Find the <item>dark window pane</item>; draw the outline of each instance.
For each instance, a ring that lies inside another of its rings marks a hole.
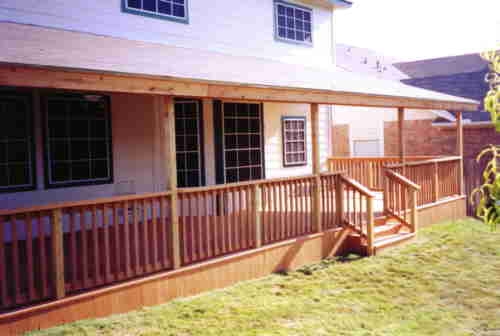
[[[89,142],[86,140],[82,141],[78,140],[74,141],[71,141],[70,146],[71,156],[71,160],[80,160],[89,159],[89,150],[90,152]]]
[[[259,148],[260,146],[260,135],[251,135],[250,138],[250,147],[253,148]]]
[[[186,148],[185,141],[185,137],[183,136],[176,136],[176,149],[178,152],[187,150],[184,148]]]
[[[71,101],[70,104],[69,118],[74,119],[81,119],[85,120],[88,119],[88,109],[87,102],[85,101]]]
[[[250,160],[252,165],[260,165],[261,163],[261,155],[260,151],[254,150],[255,151],[251,151]]]
[[[237,169],[227,169],[226,172],[226,182],[229,183],[238,182],[238,180]]]
[[[295,23],[295,29],[302,30],[303,28],[303,22],[299,20],[296,20]]]
[[[312,42],[312,37],[310,33],[305,33],[304,38],[305,41]]]
[[[304,29],[305,31],[310,33],[311,31],[311,24],[306,22],[304,25]]]
[[[179,187],[182,188],[186,187],[186,183],[185,174],[184,172],[178,171],[177,174],[177,182]]]
[[[306,11],[304,11],[303,16],[305,21],[309,21],[310,23],[311,19],[311,15],[310,12]]]
[[[285,14],[285,7],[283,5],[279,5],[277,6],[278,8],[278,14],[283,15]]]
[[[189,151],[197,151],[198,149],[198,137],[196,136],[186,136],[186,150]]]
[[[26,117],[26,111],[19,111],[16,109],[9,109],[8,106],[15,106],[15,104],[7,104],[6,114],[2,114],[2,123],[5,123],[3,129],[4,133],[0,136],[6,136],[10,139],[20,139],[25,138],[27,134],[29,129],[28,120]]]
[[[246,166],[250,165],[250,156],[249,151],[245,150],[243,151],[238,151],[238,158],[239,166]]]
[[[249,119],[238,119],[237,122],[237,132],[242,133],[248,133],[249,131]]]
[[[100,179],[109,177],[108,166],[108,164],[106,160],[99,160],[95,161],[96,160],[92,161],[92,178]]]
[[[29,184],[30,183],[29,172],[29,167],[23,164],[16,164],[14,165],[9,165],[8,167],[9,179],[9,184],[13,186]]]
[[[300,31],[297,31],[296,34],[296,39],[299,41],[304,41],[304,33]]]
[[[16,162],[23,163],[28,161],[29,155],[28,151],[29,149],[26,144],[26,142],[11,142],[7,144],[8,154],[7,161],[10,162]]]
[[[107,143],[103,140],[99,140],[95,141],[91,141],[90,144],[90,148],[91,158],[94,159],[106,159],[108,156]]]
[[[146,10],[154,12],[156,12],[156,0],[142,0],[143,4],[143,9]]]
[[[9,184],[8,177],[7,166],[0,165],[0,187],[6,187],[10,186]]]
[[[67,115],[67,105],[65,101],[59,101],[49,100],[47,104],[47,108],[50,112],[49,117],[49,119],[66,119]]]
[[[226,167],[230,168],[231,167],[236,167],[237,165],[237,155],[236,151],[227,151],[225,154],[225,163]]]
[[[159,12],[163,14],[170,15],[172,14],[172,7],[171,3],[162,1],[159,1],[158,3],[159,9],[158,7]]]
[[[236,119],[230,118],[226,118],[224,121],[224,128],[226,133],[232,133],[236,132]]]
[[[258,104],[250,104],[249,107],[249,116],[252,117],[260,117],[260,105]]]
[[[49,137],[54,138],[67,138],[69,134],[69,130],[67,126],[67,121],[63,120],[50,120],[49,123]]]
[[[247,134],[243,135],[238,135],[238,148],[242,149],[243,148],[248,148],[250,144],[249,141],[249,135],[245,135]]]
[[[240,117],[248,117],[249,113],[249,104],[248,104],[241,103],[237,105],[237,116]]]
[[[223,138],[225,138],[225,145],[226,149],[232,149],[237,148],[237,137],[234,135],[227,135]]]
[[[239,169],[239,181],[246,181],[250,180],[251,177],[250,172],[251,174],[251,169],[249,168],[243,168]]]
[[[262,177],[262,171],[261,167],[253,167],[252,169],[251,167],[252,178],[253,180],[257,179],[261,179]]]
[[[186,129],[186,133],[189,134],[197,134],[198,132],[198,127],[197,120],[195,119],[186,119],[185,121]]]
[[[175,123],[176,131],[177,134],[184,134],[185,132],[184,120],[182,119],[176,119]]]
[[[287,38],[292,39],[294,39],[295,38],[294,31],[290,29],[288,29],[287,32]]]
[[[187,176],[187,186],[190,187],[195,187],[200,186],[199,175],[198,171],[191,171],[186,174]]]
[[[286,29],[284,28],[279,28],[278,31],[278,36],[281,37],[286,38]]]
[[[173,14],[174,16],[182,18],[185,17],[185,10],[183,5],[178,5],[174,4],[173,7]]]
[[[89,136],[88,121],[84,120],[71,120],[69,123],[69,131],[71,135],[71,137],[76,138],[86,138]]]
[[[295,16],[296,18],[301,20],[303,19],[303,15],[304,11],[300,10],[296,10],[295,12]]]
[[[184,103],[184,111],[185,117],[191,118],[195,118],[194,119],[198,118],[197,105],[197,103]]]
[[[287,20],[287,27],[289,28],[293,28],[294,26],[294,19],[290,17],[288,17]]]
[[[177,168],[178,170],[182,170],[186,169],[186,154],[182,153],[177,153]]]
[[[187,169],[199,169],[199,157],[197,153],[191,153],[187,154]]]
[[[286,7],[286,14],[287,16],[291,16],[291,18],[294,14],[294,11],[292,7]]]
[[[128,0],[128,7],[133,8],[140,9],[140,4],[141,0]]]
[[[185,0],[173,0],[174,3],[180,4],[184,4],[185,2]]]
[[[260,120],[258,119],[250,119],[249,132],[255,133],[260,132]]]
[[[223,104],[224,108],[224,115],[227,117],[231,117],[236,116],[236,104],[234,103],[225,103]]]
[[[76,162],[72,164],[72,179],[75,180],[85,180],[90,178],[90,163],[87,161],[83,162]]]
[[[184,108],[185,104],[183,103],[176,103],[174,106],[175,116],[178,118],[184,117]]]
[[[52,178],[54,182],[61,182],[68,181],[70,178],[70,164],[68,163],[61,163],[57,162],[53,165],[52,170]]]
[[[285,16],[278,16],[278,26],[285,26],[286,21]]]
[[[90,123],[90,136],[93,138],[105,138],[107,134],[106,120],[92,120]]]
[[[50,144],[50,149],[51,155],[53,160],[59,161],[64,160],[69,160],[69,145],[68,141],[63,140],[61,141],[51,141]]]
[[[0,143],[0,163],[5,163],[7,160],[7,144],[3,143]]]

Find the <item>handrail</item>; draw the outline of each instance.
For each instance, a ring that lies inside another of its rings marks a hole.
[[[364,161],[368,160],[375,161],[387,161],[398,160],[401,158],[398,156],[390,156],[376,157],[364,156],[348,157],[336,156],[332,156],[327,158],[329,160],[337,160]],[[408,160],[431,159],[433,159],[439,156],[427,155],[423,155],[421,156],[408,156],[404,158]]]
[[[376,196],[376,194],[366,187],[358,182],[350,178],[343,175],[341,175],[341,177],[342,181],[343,181],[355,188],[361,193],[365,196],[369,197],[370,198],[375,198]]]
[[[15,215],[20,213],[39,212],[46,212],[62,208],[70,208],[76,207],[91,206],[106,203],[112,203],[129,201],[138,200],[146,198],[161,197],[170,196],[172,191],[165,191],[163,192],[150,193],[142,194],[137,194],[121,196],[117,196],[104,198],[100,198],[89,200],[62,202],[53,203],[49,205],[37,206],[20,208],[0,210],[0,216],[8,216]]]
[[[399,180],[399,182],[413,189],[418,191],[421,190],[421,187],[417,184],[413,182],[405,177],[395,172],[390,170],[386,170],[386,175],[394,178],[398,180]]]
[[[443,157],[429,160],[415,161],[406,162],[403,164],[400,163],[396,164],[390,164],[385,167],[389,168],[401,168],[405,166],[416,166],[426,164],[456,161],[461,159],[463,157],[459,156],[446,156],[448,157]]]

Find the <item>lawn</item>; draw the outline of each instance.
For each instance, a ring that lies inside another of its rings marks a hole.
[[[500,335],[500,232],[492,233],[483,224],[470,220],[445,223],[421,230],[419,239],[415,243],[389,251],[380,256],[360,259],[354,256],[344,259],[329,260],[286,274],[277,274],[192,298],[178,300],[162,305],[108,318],[82,321],[34,333],[33,335],[215,335],[460,335]]]

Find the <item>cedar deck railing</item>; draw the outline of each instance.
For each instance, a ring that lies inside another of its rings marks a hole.
[[[181,267],[222,256],[252,249],[316,232],[336,228],[346,224],[360,232],[373,231],[373,213],[372,196],[369,190],[339,173],[326,174],[247,182],[198,188],[178,189],[177,194],[168,192],[101,199],[22,209],[0,211],[0,310],[7,310],[49,299],[57,299],[76,293],[162,271],[171,270],[177,265]]]
[[[394,164],[398,164],[401,162],[399,157],[330,157],[328,160],[329,171],[345,171],[347,175],[372,190],[382,190],[384,186],[384,171],[386,166]],[[434,156],[410,156],[405,159],[410,162],[437,158]]]
[[[384,212],[388,215],[396,218],[403,224],[411,228],[411,232],[416,233],[418,229],[417,216],[417,192],[422,188],[403,176],[391,170],[385,170],[385,177],[386,175],[384,190]]]

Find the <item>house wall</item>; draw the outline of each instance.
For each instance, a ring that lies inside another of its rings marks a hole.
[[[334,50],[332,34],[332,9],[312,5],[309,1],[287,0],[291,2],[301,4],[313,9],[313,46],[279,42],[275,40],[273,0],[252,0],[236,2],[232,0],[201,1],[197,0],[189,0],[189,23],[185,24],[158,18],[153,18],[122,12],[122,0],[95,1],[79,0],[69,1],[57,0],[38,1],[32,0],[0,0],[0,20],[77,31],[141,41],[158,43],[181,47],[216,51],[231,54],[273,59],[296,64],[304,64],[314,66],[331,66]]]
[[[354,146],[354,141],[377,141],[379,146],[378,152],[381,156],[386,155],[393,155],[392,152],[399,150],[396,148],[392,148],[388,151],[384,140],[385,134],[384,127],[384,122],[395,122],[397,125],[397,110],[393,108],[378,108],[350,106],[334,106],[333,119],[333,127],[344,127],[344,132],[346,126],[349,131],[347,137],[348,137],[349,151],[345,151],[341,145],[335,145],[336,141],[342,144],[346,142],[345,133],[336,133],[337,138],[334,136],[332,140],[335,150],[333,154],[337,156],[342,156],[355,155]],[[435,118],[435,114],[431,111],[419,110],[409,110],[405,110],[405,120],[427,120]]]
[[[157,123],[159,102],[155,96],[119,94],[111,94],[111,115],[113,159],[114,183],[109,184],[50,189],[45,189],[43,153],[40,125],[40,113],[38,104],[34,104],[36,136],[37,167],[36,171],[37,181],[37,190],[11,193],[0,193],[0,209],[32,206],[60,202],[83,200],[125,194],[154,192],[164,189],[164,174],[161,161],[160,124]],[[39,96],[35,92],[35,97]]]

